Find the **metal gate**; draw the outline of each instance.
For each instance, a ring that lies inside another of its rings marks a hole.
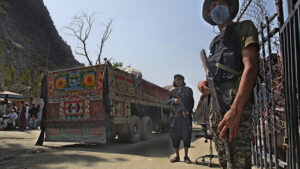
[[[282,0],[276,0],[277,9],[277,13],[271,17],[266,17],[265,22],[260,24],[260,29],[259,33],[260,39],[260,45],[259,74],[254,90],[254,99],[255,101],[253,109],[253,134],[254,138],[252,144],[253,164],[261,168],[281,168],[300,169],[300,110],[300,83],[299,85],[300,75],[299,69],[300,63],[300,30],[299,26],[300,16],[300,0],[297,3],[293,2],[294,6],[290,11],[290,15],[283,24]],[[280,43],[280,52],[274,51],[273,46],[276,42]],[[279,29],[270,24],[276,17],[277,16]],[[277,36],[279,31],[280,41],[271,39]]]
[[[288,142],[287,140],[288,148],[288,169],[300,169],[300,139],[299,135],[300,129],[300,112],[299,108],[300,104],[300,82],[299,84],[300,76],[300,42],[300,31],[299,26],[300,22],[300,0],[298,2],[294,4],[294,9],[290,11],[290,15],[286,21],[281,28],[280,32],[282,53],[283,57],[284,72],[285,98],[286,105],[285,103],[287,126],[287,134]]]

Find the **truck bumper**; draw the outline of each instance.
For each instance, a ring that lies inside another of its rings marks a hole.
[[[67,125],[59,125],[53,126],[53,125],[46,127],[45,134],[46,134],[45,141],[58,142],[73,142],[94,143],[106,143],[107,141],[106,136],[105,125],[103,124],[96,123],[93,125],[89,124],[89,125],[81,123],[82,124],[77,124],[77,126]]]

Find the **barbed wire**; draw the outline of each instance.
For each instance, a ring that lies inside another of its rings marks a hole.
[[[280,61],[274,62],[274,59],[280,60],[279,54],[280,52],[280,43],[278,34],[270,38],[271,46],[271,54],[268,50],[267,42],[264,43],[266,60],[263,64],[262,59],[263,52],[262,51],[263,46],[260,47],[260,53],[258,79],[259,77],[256,93],[256,97],[257,101],[254,107],[254,111],[259,114],[253,116],[253,124],[260,125],[265,122],[265,127],[260,126],[262,127],[258,130],[265,130],[266,134],[272,133],[276,130],[281,130],[285,128],[284,103],[283,89],[282,78],[282,74],[280,73],[281,67]],[[268,11],[267,6],[268,4],[266,0],[241,0],[240,2],[241,4],[240,11],[237,16],[236,21],[251,20],[260,32],[261,30],[261,23],[266,24],[266,17],[269,17],[277,11],[272,12]],[[274,21],[270,23],[270,29],[277,27],[277,23],[275,19]],[[269,60],[272,59],[272,76],[270,76],[270,64]],[[267,29],[263,29],[264,39],[268,34]],[[273,111],[272,105],[271,99],[274,101],[275,106]],[[259,40],[261,43],[262,39],[261,34],[259,34]],[[273,96],[270,99],[270,93],[273,92]],[[257,133],[256,127],[252,132]],[[264,82],[264,71],[266,78]],[[276,119],[276,123],[274,123],[274,119]],[[272,89],[270,84],[272,83]],[[269,57],[272,55],[274,57]]]
[[[237,17],[237,21],[250,20],[252,21],[258,30],[260,30],[261,24],[262,23],[266,23],[266,17],[270,17],[270,11],[268,11],[267,6],[268,5],[266,0],[243,0],[241,4],[240,12],[239,12]],[[272,44],[272,53],[279,53],[280,44],[279,43],[279,39],[278,35],[276,35],[270,39]],[[270,27],[273,28],[277,26],[277,23],[272,22],[271,24],[270,22]],[[266,55],[268,56],[270,55],[266,49]],[[264,33],[266,35],[267,35],[266,30],[265,28]],[[261,42],[261,38],[259,34],[259,38]]]
[[[265,18],[266,16],[270,16],[269,13],[269,12],[266,8],[267,5],[266,0],[243,0],[240,10],[239,14],[238,12],[237,20],[241,21],[242,20],[251,20],[258,29],[259,27],[259,26],[261,22],[265,22]]]

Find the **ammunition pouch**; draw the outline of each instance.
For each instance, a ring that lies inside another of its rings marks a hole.
[[[211,75],[214,79],[214,82],[217,84],[238,80],[242,73],[243,67],[242,60],[242,56],[240,43],[236,34],[235,29],[236,24],[231,24],[226,27],[219,35],[215,37],[210,46],[210,49],[211,53],[208,59],[208,64],[210,68]]]

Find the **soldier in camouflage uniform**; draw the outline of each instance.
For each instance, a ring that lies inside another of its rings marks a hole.
[[[213,102],[210,113],[210,125],[213,138],[219,157],[219,162],[224,169],[228,168],[227,163],[227,157],[223,140],[225,138],[229,139],[229,143],[231,158],[231,164],[234,169],[251,169],[251,124],[252,120],[251,111],[251,99],[249,99],[256,79],[257,71],[258,43],[258,34],[257,30],[251,21],[244,21],[235,23],[232,21],[238,12],[239,4],[239,0],[204,0],[202,15],[205,21],[212,25],[218,25],[220,32],[211,43],[210,48],[210,54],[208,61],[214,80],[219,100],[222,108],[226,110],[223,119],[219,119]],[[203,81],[198,84],[199,89],[203,95],[210,94],[210,90],[207,86],[207,81]]]

